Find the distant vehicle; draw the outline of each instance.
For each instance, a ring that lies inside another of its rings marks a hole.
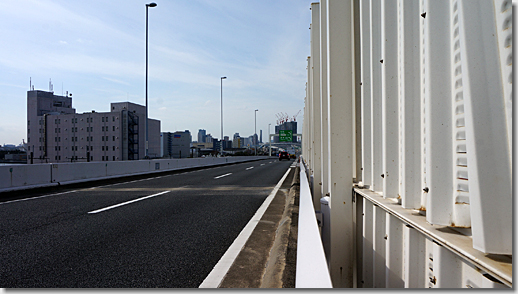
[[[292,159],[296,159],[296,155],[294,154],[290,154],[290,158]]]
[[[288,152],[284,151],[280,151],[282,152],[279,152],[279,161],[282,161],[280,160],[285,159],[290,160],[290,156],[289,156]]]

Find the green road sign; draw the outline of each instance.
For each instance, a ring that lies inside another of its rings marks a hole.
[[[279,141],[282,142],[292,142],[293,135],[293,131],[291,130],[280,130],[279,133]]]

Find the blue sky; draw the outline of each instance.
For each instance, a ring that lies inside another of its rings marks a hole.
[[[149,8],[149,117],[161,120],[161,131],[191,130],[194,138],[201,127],[216,137],[220,138],[220,76],[228,76],[223,82],[224,135],[232,136],[237,131],[242,137],[254,134],[254,110],[259,109],[257,116],[257,134],[262,128],[265,141],[269,123],[273,132],[277,113],[282,112],[292,116],[302,109],[297,119],[301,133],[305,91],[307,57],[310,53],[310,1],[302,0],[262,1],[256,0],[158,0],[156,8]],[[145,104],[145,7],[146,1],[111,1],[21,0],[0,2],[0,101],[4,108],[0,117],[0,144],[17,144],[26,138],[26,92],[29,88],[29,77],[36,89],[48,90],[50,78],[56,95],[68,91],[73,94],[73,106],[79,113],[95,110],[99,112],[109,111],[109,102],[127,101]]]

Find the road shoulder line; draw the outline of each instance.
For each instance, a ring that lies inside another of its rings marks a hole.
[[[265,200],[261,206],[243,229],[235,240],[215,266],[213,269],[200,285],[199,288],[218,288],[230,268],[246,243],[258,223],[267,209],[288,175],[292,169],[290,167]]]

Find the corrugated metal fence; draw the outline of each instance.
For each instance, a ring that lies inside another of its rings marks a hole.
[[[436,287],[447,288],[470,287],[512,287],[512,238],[513,234],[512,199],[512,2],[503,0],[322,0],[311,5],[311,55],[308,59],[308,77],[303,130],[303,160],[308,168],[315,210],[320,210],[320,198],[330,196],[330,234],[323,242],[334,287]]]

